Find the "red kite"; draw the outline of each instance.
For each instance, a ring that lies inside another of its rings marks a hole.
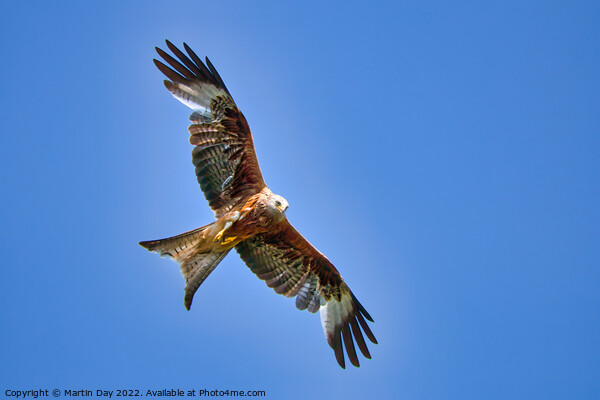
[[[229,252],[234,247],[242,259],[255,274],[277,293],[289,297],[296,297],[296,308],[314,313],[320,309],[321,320],[327,342],[334,351],[338,364],[345,369],[343,342],[350,362],[358,368],[359,363],[353,340],[366,358],[371,358],[362,331],[372,343],[378,343],[365,320],[374,321],[352,293],[333,264],[304,238],[288,221],[285,214],[289,204],[284,198],[271,192],[264,182],[258,163],[249,126],[212,63],[206,57],[206,66],[184,42],[185,54],[167,40],[168,47],[179,61],[157,47],[157,52],[170,67],[155,59],[154,63],[168,79],[163,82],[173,96],[192,109],[189,141],[193,145],[192,158],[198,182],[216,216],[216,221],[195,230],[167,239],[140,242],[141,246],[162,256],[168,256],[177,261],[186,280],[184,304],[189,311],[196,290]]]

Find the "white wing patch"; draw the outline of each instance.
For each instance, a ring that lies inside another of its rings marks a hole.
[[[346,320],[349,314],[348,309],[343,298],[348,296],[342,296],[342,302],[332,299],[326,302],[326,304],[320,309],[320,317],[324,333],[329,342],[330,338],[333,334],[336,328],[342,327],[342,321]],[[349,310],[352,310],[352,305],[350,304]]]
[[[210,118],[212,114],[212,111],[210,107],[212,100],[219,96],[230,97],[225,90],[218,88],[211,84],[198,82],[190,83],[191,82],[184,83],[165,81],[165,85],[175,98],[191,109],[201,114],[202,116]]]

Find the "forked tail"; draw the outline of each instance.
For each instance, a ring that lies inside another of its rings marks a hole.
[[[207,232],[210,228],[212,224],[172,237],[159,240],[147,241],[143,241],[138,244],[152,252],[157,252],[162,256],[169,256],[179,263],[181,271],[186,281],[184,302],[186,309],[190,309],[195,292],[203,282],[228,253],[230,249],[223,251],[207,250],[203,250]]]

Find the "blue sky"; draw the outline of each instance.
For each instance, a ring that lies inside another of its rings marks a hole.
[[[599,250],[600,202],[600,9],[597,2],[327,2],[143,2],[3,2],[1,16],[2,136],[0,177],[3,181],[1,247],[3,255],[0,389],[38,388],[141,389],[183,388],[265,390],[268,398],[387,398],[420,399],[594,398],[600,390]],[[293,301],[277,295],[254,276],[233,252],[199,289],[190,313],[183,308],[183,280],[175,263],[143,250],[136,242],[174,235],[209,223],[213,217],[196,182],[187,138],[188,110],[164,89],[161,74],[150,62],[166,37],[178,45],[185,40],[199,55],[211,58],[252,127],[259,160],[268,186],[289,200],[288,218],[336,267],[376,321],[372,328],[380,344],[371,348],[372,360],[361,360],[361,368],[340,369],[324,338],[318,316],[296,310]]]

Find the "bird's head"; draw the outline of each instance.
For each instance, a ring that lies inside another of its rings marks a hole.
[[[288,209],[289,205],[286,199],[281,196],[276,194],[272,194],[270,200],[275,208],[276,208],[283,214]]]
[[[287,209],[289,205],[286,199],[279,195],[270,192],[267,197],[265,202],[266,208],[274,220],[274,222],[277,222],[284,218],[284,214]]]

